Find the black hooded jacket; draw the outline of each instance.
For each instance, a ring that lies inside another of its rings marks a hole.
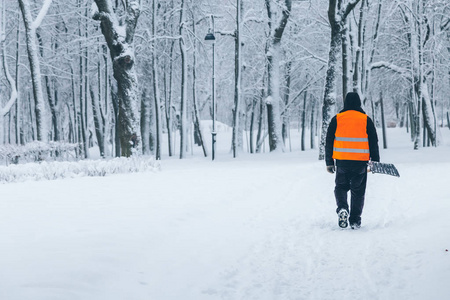
[[[325,161],[327,166],[334,165],[333,150],[335,135],[337,127],[337,119],[335,115],[331,121],[328,128],[327,132],[325,150]],[[378,139],[376,129],[373,122],[370,117],[367,117],[367,126],[366,131],[368,135],[369,148],[370,154],[370,159],[373,161],[380,161],[378,143]],[[344,109],[340,113],[350,110],[354,110],[365,114],[361,107],[361,102],[358,95],[355,93],[348,93],[344,103]],[[367,164],[363,161],[347,160],[336,160],[336,166],[347,167],[356,167]]]

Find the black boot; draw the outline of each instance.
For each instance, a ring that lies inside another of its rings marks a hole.
[[[343,228],[347,228],[348,224],[348,214],[347,210],[343,209],[341,209],[338,213],[339,218],[338,221],[339,227]]]

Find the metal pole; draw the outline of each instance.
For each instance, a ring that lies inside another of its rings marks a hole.
[[[215,43],[213,43],[212,46],[212,160],[216,159],[215,158],[215,154],[216,134],[215,121],[216,115],[215,117],[216,112],[215,99]],[[212,28],[212,32],[214,35],[214,17],[215,16],[211,15]]]

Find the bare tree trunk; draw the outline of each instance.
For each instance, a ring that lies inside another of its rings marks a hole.
[[[151,152],[150,149],[150,101],[147,96],[147,90],[145,87],[142,92],[141,103],[141,111],[140,124],[141,128],[142,146],[142,150],[144,155],[150,155]]]
[[[326,133],[331,119],[334,112],[336,101],[336,74],[337,58],[341,41],[339,34],[339,29],[332,25],[331,31],[331,35],[329,56],[325,87],[324,92],[324,97],[322,109],[322,121],[321,138],[319,148],[319,160],[324,160],[325,156],[325,145]]]
[[[22,14],[25,27],[28,56],[30,67],[33,90],[33,94],[35,103],[35,115],[37,134],[37,139],[40,141],[47,141],[47,132],[45,123],[46,111],[41,82],[41,76],[40,65],[36,41],[36,30],[40,25],[43,18],[46,14],[51,4],[52,0],[46,0],[43,4],[38,16],[34,21],[32,18],[30,7],[28,0],[19,0],[19,4]]]
[[[78,129],[77,114],[76,95],[75,81],[74,76],[74,71],[72,65],[71,66],[71,83],[72,95],[73,123],[73,138],[72,143],[78,143],[81,141],[78,139],[78,135],[79,131]],[[78,156],[78,151],[77,154]]]
[[[446,114],[447,118],[447,126],[450,130],[450,115],[448,111],[447,112]]]
[[[302,126],[301,137],[301,151],[305,151],[306,148],[305,143],[305,135],[306,125],[306,121],[307,95],[308,95],[307,91],[304,92],[304,96],[303,107],[301,117]]]
[[[322,123],[321,136],[319,148],[319,160],[324,160],[325,156],[325,147],[326,133],[335,108],[336,100],[336,72],[337,60],[342,41],[342,31],[347,19],[348,14],[353,10],[360,0],[351,0],[344,8],[342,5],[342,0],[329,0],[328,17],[331,28],[331,34],[329,54],[324,93],[324,97],[322,109]]]
[[[258,129],[256,141],[256,147],[255,151],[256,153],[260,153],[261,151],[261,147],[264,141],[263,131],[263,127],[265,111],[264,98],[265,100],[265,90],[263,86],[261,89],[259,101],[259,110],[258,125]],[[265,72],[262,78],[262,82],[266,81],[265,80],[266,70],[268,70],[268,67],[265,67]]]
[[[10,97],[8,101],[4,107],[0,107],[0,144],[3,144],[5,142],[4,135],[4,117],[9,114],[12,107],[17,102],[18,96],[17,88],[18,72],[18,52],[19,48],[17,43],[16,64],[16,80],[14,80],[9,71],[7,60],[7,56],[5,42],[6,34],[5,30],[6,26],[6,12],[4,0],[2,4],[2,9],[0,17],[0,47],[2,51],[2,63],[5,76],[9,84],[11,90]]]
[[[166,94],[167,95],[165,105],[166,122],[167,126],[168,144],[168,151],[169,157],[173,155],[172,139],[173,141],[172,134],[172,98],[172,85],[173,87],[172,81],[173,75],[172,77],[173,69],[173,55],[175,42],[173,40],[171,43],[170,52],[169,73],[169,77],[168,82],[169,80],[168,88],[167,85],[167,80],[164,81]]]
[[[237,157],[238,153],[242,150],[242,144],[239,143],[239,136],[242,132],[240,126],[240,117],[241,89],[241,26],[241,12],[242,6],[241,0],[237,0],[236,5],[236,29],[234,39],[235,37],[235,80],[234,97],[233,120],[232,145],[233,157]]]
[[[105,158],[105,153],[104,132],[103,125],[101,121],[100,108],[99,104],[99,100],[95,95],[94,90],[92,85],[89,86],[93,115],[94,119],[95,129],[97,141],[99,148],[101,157]]]
[[[382,126],[383,144],[383,148],[386,149],[387,149],[387,137],[385,120],[384,105],[384,101],[383,96],[381,91],[380,93],[380,100],[381,118]]]
[[[187,141],[187,70],[187,62],[186,47],[183,35],[184,21],[185,23],[184,16],[185,4],[185,0],[182,0],[181,3],[180,18],[179,25],[179,47],[180,45],[182,67],[181,74],[181,92],[180,115],[180,159],[184,159],[186,155]]]
[[[103,52],[102,56],[104,61],[104,99],[105,115],[103,119],[104,124],[105,144],[105,148],[109,149],[108,144],[114,145],[113,139],[112,128],[113,124],[114,114],[112,107],[112,97],[109,96],[111,90],[110,79],[110,75],[108,65],[108,49],[106,45],[102,45]],[[107,150],[107,155],[109,154],[109,150]],[[113,151],[111,150],[111,156]]]
[[[79,120],[81,137],[80,141],[82,141],[82,147],[84,158],[89,158],[89,143],[87,133],[87,127],[85,115],[86,108],[85,101],[86,92],[85,91],[87,77],[85,73],[86,70],[85,65],[87,63],[84,59],[82,53],[83,49],[82,38],[83,37],[81,27],[81,22],[79,22],[79,33],[80,41],[79,45],[80,49],[79,64],[79,91],[80,111]],[[79,2],[79,6],[81,6],[81,2]]]
[[[93,18],[100,21],[102,31],[110,51],[111,59],[113,63],[113,74],[117,82],[119,103],[119,120],[121,128],[121,134],[120,138],[121,148],[121,155],[128,157],[135,152],[140,153],[140,148],[139,142],[140,138],[138,107],[139,103],[138,94],[137,79],[135,69],[135,59],[133,43],[136,25],[140,14],[140,5],[138,0],[124,0],[126,19],[125,31],[120,28],[118,18],[112,7],[110,0],[94,0],[97,5],[98,11],[94,13]]]
[[[52,88],[53,82],[54,81],[50,79],[48,75],[44,75],[44,81],[45,81],[47,97],[50,110],[52,118],[52,124],[53,132],[52,136],[53,141],[59,141],[60,139],[59,129],[58,124],[57,107],[55,98],[53,96],[53,92],[54,88]],[[36,31],[36,36],[38,40],[39,48],[41,57],[44,58],[44,47],[42,39],[42,36],[39,31]],[[51,130],[50,133],[52,133]],[[56,89],[55,92],[56,94]]]
[[[47,94],[47,96],[52,117],[53,136],[53,140],[55,141],[59,141],[60,140],[60,136],[58,124],[57,107],[55,103],[55,99],[53,97],[51,82],[48,76],[46,74],[44,77],[46,86]]]
[[[107,125],[107,118],[109,117],[108,102],[108,96],[107,98],[108,90],[108,75],[107,64],[104,65],[105,71],[104,75],[105,77],[102,85],[102,78],[101,61],[104,57],[101,48],[105,49],[106,47],[104,44],[103,47],[98,47],[97,75],[98,101],[98,112],[99,124],[101,128],[101,134],[103,138],[103,153],[104,157],[109,156],[109,148],[107,147],[109,130],[108,131],[109,121]],[[98,38],[98,45],[101,44]],[[104,104],[102,105],[103,100]]]
[[[342,51],[342,93],[343,97],[341,98],[345,99],[345,97],[348,92],[349,78],[349,74],[350,70],[349,65],[351,61],[351,55],[348,43],[349,43],[349,30],[348,28],[350,24],[348,19],[346,19],[343,23],[341,34],[341,38],[342,42],[341,41]],[[350,55],[350,60],[349,58]]]
[[[251,114],[250,123],[250,127],[249,129],[250,133],[249,142],[250,148],[249,146],[250,153],[254,153],[255,152],[254,141],[254,126],[256,110],[257,102],[258,102],[257,99],[259,99],[255,96],[252,100]]]
[[[32,141],[35,141],[36,139],[35,129],[33,125],[34,121],[33,115],[33,111],[31,98],[31,94],[29,91],[28,94],[27,100],[28,105],[29,121],[27,124],[29,128],[28,133],[29,136]]]
[[[284,105],[286,109],[289,104],[290,98],[291,74],[292,62],[292,61],[290,61],[286,63],[286,72],[285,76],[286,80],[286,86],[284,96]],[[289,113],[289,109],[285,110],[284,109],[283,118],[282,131],[283,143],[286,144],[286,138],[288,134],[289,124],[289,120],[290,118]]]
[[[204,156],[206,157],[208,156],[206,146],[204,142],[203,135],[201,128],[201,126],[198,108],[197,101],[197,77],[196,73],[197,69],[197,44],[195,41],[193,44],[193,66],[192,70],[193,92],[193,104],[194,126],[194,134],[198,140],[199,144],[202,148]],[[193,23],[193,34],[196,35],[196,30],[195,21]],[[193,16],[194,20],[196,18]]]
[[[365,48],[364,50],[365,44],[364,39],[365,33],[364,35],[365,29],[365,14],[366,0],[362,0],[361,2],[359,18],[358,27],[358,37],[356,50],[355,57],[355,63],[353,69],[353,91],[358,93],[358,94],[362,95],[361,80],[361,74],[365,72],[363,66],[365,65],[364,58]]]
[[[165,109],[165,118],[167,130],[167,137],[168,155],[171,157],[173,154],[173,144],[172,131],[173,133],[172,125],[173,121],[172,120],[172,85],[173,61],[175,41],[174,39],[166,39],[166,43],[169,42],[170,44],[170,51],[168,57],[168,62],[162,63],[163,73],[163,77],[164,93],[165,101],[164,105]],[[171,0],[166,7],[163,16],[163,24],[168,24],[167,16],[167,12],[174,8],[173,0]],[[167,26],[167,30],[173,35],[173,22],[169,22],[170,25]]]
[[[156,48],[156,41],[153,42],[152,61],[153,88],[154,93],[155,109],[155,115],[156,135],[155,133],[156,141],[155,157],[157,161],[161,159],[162,130],[161,113],[161,100],[159,86],[158,58]],[[157,15],[157,1],[153,0],[153,7],[152,30],[152,35],[156,37]]]
[[[17,97],[15,105],[16,125],[15,123],[16,131],[16,144],[22,144],[21,142],[23,134],[23,131],[21,127],[21,119],[20,100],[20,96],[18,92],[17,93]],[[17,29],[16,51],[16,61],[15,76],[16,80],[15,85],[15,90],[18,91],[19,85],[20,75],[19,77],[20,53],[19,54],[20,46],[20,24],[18,20]]]
[[[365,104],[367,100],[367,95],[369,88],[371,80],[371,67],[374,57],[377,43],[378,39],[378,35],[380,24],[382,4],[382,0],[379,0],[377,8],[377,17],[374,31],[372,39],[372,46],[367,64],[363,58],[365,55],[365,46],[363,47],[362,58],[363,67],[361,83],[362,95],[362,102]],[[363,44],[365,44],[363,38]]]
[[[120,102],[117,92],[117,86],[114,84],[110,84],[111,88],[111,98],[113,106],[114,114],[114,133],[115,153],[115,157],[120,157],[121,155],[121,143],[120,145],[121,130],[119,114],[119,100]]]
[[[281,39],[291,12],[292,0],[284,0],[284,4],[281,18],[278,27],[271,33],[269,50],[266,54],[268,62],[268,86],[266,102],[268,118],[268,123],[269,143],[270,151],[281,150],[284,148],[282,138],[281,118],[280,109],[280,75],[279,68]],[[272,19],[272,14],[270,0],[265,1],[269,19]],[[272,32],[271,20],[269,26]]]
[[[312,95],[311,98],[311,111],[310,130],[310,145],[311,149],[315,149],[315,137],[316,129],[315,122],[315,118],[316,110],[315,112],[316,102]]]

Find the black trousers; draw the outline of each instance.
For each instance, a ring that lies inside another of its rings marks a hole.
[[[335,182],[336,184],[334,193],[336,198],[337,208],[337,212],[342,209],[345,209],[350,212],[349,223],[360,223],[362,211],[363,211],[367,178],[367,169],[366,164],[362,166],[352,167],[345,167],[337,166],[336,177]],[[347,194],[350,189],[351,193],[351,204],[350,211],[347,199]]]

